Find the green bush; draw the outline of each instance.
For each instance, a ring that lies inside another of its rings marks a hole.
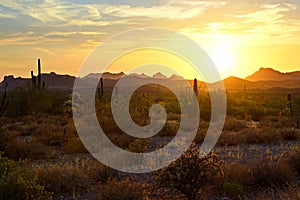
[[[51,193],[45,191],[43,186],[39,185],[37,178],[34,174],[32,174],[28,168],[20,167],[22,163],[13,161],[2,156],[2,153],[0,153],[0,199],[11,200],[15,200],[24,199],[29,200],[33,199],[38,200],[47,199],[51,199]]]
[[[41,91],[19,88],[14,90],[8,91],[7,95],[9,102],[10,100],[10,105],[7,110],[5,114],[9,116],[24,116],[30,114],[43,113],[47,113],[62,114],[64,111],[64,103],[67,99],[67,95],[63,93],[54,92],[45,90]]]
[[[243,186],[239,184],[234,183],[224,182],[223,187],[223,191],[228,195],[232,197],[236,197],[243,194],[244,190]]]

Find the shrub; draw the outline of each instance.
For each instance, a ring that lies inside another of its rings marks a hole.
[[[268,187],[273,186],[283,186],[290,182],[294,181],[295,179],[295,173],[293,172],[288,164],[282,161],[280,162],[273,163],[265,160],[260,160],[262,161],[255,161],[251,163],[251,168],[253,179],[254,186]]]
[[[149,141],[148,139],[139,138],[137,139],[136,139],[132,142],[129,144],[128,149],[129,151],[139,153],[145,152],[148,149]]]
[[[282,129],[280,132],[283,139],[286,140],[294,140],[298,139],[298,135],[296,130],[292,129]]]
[[[232,118],[227,118],[224,125],[224,130],[231,131],[236,131],[236,132],[241,130],[245,128],[246,128],[246,122],[243,120],[239,120]]]
[[[64,144],[63,149],[63,150],[65,153],[70,155],[75,154],[81,154],[88,153],[88,151],[85,147],[80,139],[81,138],[73,138],[69,140],[68,140],[66,144]]]
[[[211,153],[203,157],[199,157],[199,153],[200,153],[198,149],[189,149],[177,160],[167,167],[159,172],[158,173],[155,178],[158,187],[166,187],[171,189],[175,189],[182,192],[187,198],[191,200],[196,199],[197,194],[202,186],[213,181],[217,176],[218,174],[222,175],[222,168],[221,170],[222,161],[218,160],[215,154]]]
[[[224,181],[229,183],[233,183],[241,185],[245,188],[251,185],[253,180],[252,181],[251,172],[249,166],[236,163],[232,163],[224,165]]]
[[[127,179],[119,181],[115,179],[111,179],[104,185],[99,187],[99,191],[97,196],[99,200],[139,200],[143,199],[143,187],[136,183],[131,183],[129,179]]]
[[[286,200],[299,199],[300,197],[300,190],[299,185],[295,184],[291,184],[284,187],[278,188],[280,187],[267,188],[258,194],[256,199],[266,200],[273,199],[282,199]],[[251,199],[253,199],[252,197]]]
[[[2,153],[0,153],[0,199],[12,200],[23,199],[33,199],[38,200],[47,199],[51,199],[51,193],[45,191],[43,186],[39,185],[37,178],[28,168],[21,167],[17,165],[20,165],[24,163],[14,161],[6,158],[2,156]]]
[[[93,162],[95,163],[88,163],[87,166],[86,172],[90,180],[90,182],[95,183],[97,182],[106,183],[109,179],[114,177],[117,173],[118,172],[113,169],[108,167],[98,162]]]
[[[15,160],[24,159],[45,159],[49,158],[51,148],[42,144],[38,142],[24,142],[18,141],[14,143],[9,143],[6,147],[5,152],[8,157]]]
[[[39,183],[44,186],[47,190],[52,192],[56,195],[67,193],[67,194],[71,194],[75,191],[83,191],[87,190],[88,187],[89,189],[89,183],[87,174],[81,169],[80,168],[78,164],[68,163],[63,164],[65,165],[54,164],[56,165],[48,166],[41,166],[35,170],[38,177]]]
[[[244,190],[243,186],[240,184],[225,182],[224,181],[223,187],[223,191],[228,195],[232,197],[236,197],[243,194]]]
[[[288,160],[289,163],[292,169],[294,169],[298,174],[299,176],[300,174],[300,152],[297,152],[293,154],[293,156],[292,154]]]

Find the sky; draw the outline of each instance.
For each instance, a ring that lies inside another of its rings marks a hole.
[[[205,1],[199,0],[151,0],[143,1],[121,0],[36,0],[0,0],[0,80],[6,75],[29,77],[31,69],[36,72],[36,65],[38,57],[42,59],[42,68],[44,73],[53,71],[60,74],[76,75],[85,59],[96,46],[100,45],[109,38],[122,32],[137,28],[152,27],[167,28],[178,32],[190,38],[199,44],[213,60],[223,78],[230,76],[235,76],[243,78],[263,67],[270,67],[283,72],[300,70],[300,0],[209,0]],[[134,53],[130,59],[121,59],[111,68],[113,72],[125,71],[138,60],[145,62],[150,58],[143,60],[147,56]],[[178,65],[183,64],[171,58],[169,64]],[[192,74],[184,73],[185,78],[193,78]],[[155,52],[156,58],[161,61],[163,57]],[[122,42],[114,47],[117,48],[122,47]],[[185,66],[177,66],[184,71]]]

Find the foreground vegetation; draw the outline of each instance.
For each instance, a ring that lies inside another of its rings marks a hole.
[[[201,159],[197,156],[200,152],[192,148],[179,159],[168,167],[156,172],[139,176],[132,174],[123,174],[107,167],[90,157],[77,134],[75,129],[70,111],[69,93],[18,89],[7,93],[9,105],[1,120],[0,139],[0,149],[2,153],[0,159],[0,199],[109,199],[171,199],[185,197],[189,199],[218,199],[225,197],[247,199],[298,199],[300,195],[300,187],[298,179],[300,175],[300,155],[299,148],[274,156],[259,156],[263,154],[273,155],[268,149],[263,152],[256,151],[257,158],[245,158],[246,162],[227,160],[221,155],[212,153]],[[240,153],[230,157],[242,157],[242,146],[253,145],[277,145],[292,141],[298,146],[297,142],[300,138],[300,132],[297,126],[300,103],[300,91],[264,91],[228,92],[228,113],[222,134],[216,148],[227,147],[234,146],[240,148]],[[167,122],[163,129],[152,139],[137,139],[122,132],[114,122],[110,107],[110,96],[105,95],[100,99],[96,99],[96,109],[100,124],[109,138],[117,145],[129,151],[136,152],[150,151],[162,147],[160,141],[169,142],[177,132],[181,118],[179,105],[175,97],[170,94],[161,95],[157,94],[136,93],[132,97],[130,107],[131,116],[138,125],[145,125],[149,123],[148,110],[153,103],[158,103],[164,106],[168,114]],[[210,113],[210,99],[208,93],[200,92],[199,97],[199,102],[201,113],[198,132],[194,142],[194,147],[198,147],[202,143],[209,125]],[[292,92],[293,114],[289,112],[287,93]]]

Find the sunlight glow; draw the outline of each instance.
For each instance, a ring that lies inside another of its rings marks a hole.
[[[220,72],[228,72],[231,68],[235,67],[235,56],[233,52],[228,48],[227,48],[224,46],[218,46],[212,50],[212,52],[210,55],[211,58]]]

